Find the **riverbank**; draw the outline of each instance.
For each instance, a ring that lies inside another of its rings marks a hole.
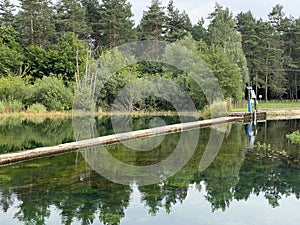
[[[284,119],[300,119],[300,109],[280,109],[276,110],[272,110],[266,111],[267,113],[267,119],[274,119],[272,120],[279,119],[277,120]]]
[[[57,119],[72,118],[72,111],[49,111],[51,112],[37,113],[22,112],[16,113],[0,113],[0,119],[4,120],[15,119],[25,119],[29,120],[44,119]],[[279,109],[270,109],[262,110],[267,112],[267,119],[295,119],[300,118],[300,109]],[[133,117],[153,117],[178,116],[178,112],[166,111],[151,112],[143,111],[133,112],[130,115]],[[181,115],[185,116],[189,116],[199,118],[210,119],[209,113],[201,111],[196,114],[194,113],[182,113]],[[127,115],[127,113],[121,113],[101,112],[94,114],[99,117],[107,116],[120,115]],[[247,112],[247,109],[239,109],[235,110],[233,109],[229,112]]]
[[[58,118],[69,118],[72,116],[72,112],[70,111],[52,111],[40,113],[32,113],[24,111],[24,112],[5,113],[0,113],[0,119],[6,120],[13,119],[37,119],[42,118],[40,119],[47,118],[53,119]]]

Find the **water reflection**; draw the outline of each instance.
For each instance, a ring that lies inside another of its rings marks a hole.
[[[44,118],[36,119],[24,119],[17,118],[9,120],[5,119],[0,119],[0,154],[41,147],[46,147],[75,141],[74,133],[73,129],[72,118],[62,119],[59,118],[55,119]],[[93,132],[93,136],[102,136],[109,135],[114,133],[111,123],[110,117],[98,117],[93,119],[92,123],[95,124],[95,128]],[[130,119],[130,126],[132,130],[137,130],[149,128],[149,123],[153,117],[135,117]],[[180,121],[178,117],[168,117],[162,117],[166,124],[172,124],[177,123]],[[90,130],[90,127],[86,128]],[[87,137],[91,139],[91,136]]]
[[[170,178],[155,185],[141,186],[134,184],[128,186],[116,184],[103,178],[89,167],[79,152],[26,162],[0,168],[0,224],[100,224],[144,224],[223,224],[225,219],[230,224],[252,224],[247,219],[253,219],[254,224],[297,224],[300,218],[297,213],[290,217],[288,213],[296,211],[296,206],[300,206],[300,181],[299,146],[289,144],[284,135],[295,129],[299,129],[300,120],[282,121],[268,122],[266,131],[265,124],[258,124],[257,128],[256,145],[253,149],[249,149],[249,140],[247,134],[247,127],[242,124],[231,124],[226,127],[226,135],[221,148],[217,155],[213,154],[213,160],[209,160],[205,169],[200,171],[199,165],[204,156],[205,148],[208,142],[211,128],[200,129],[200,140],[193,156],[183,169]],[[111,145],[107,148],[113,156],[122,161],[136,165],[145,165],[154,163],[167,157],[172,152],[180,134],[172,134],[166,136],[162,145],[150,152],[126,151],[122,145]],[[278,211],[270,217],[268,213],[272,213],[273,208]]]
[[[71,125],[71,119],[52,119],[30,120],[23,120],[16,118],[17,119],[5,120],[0,120],[0,154],[3,153],[18,151],[26,149],[30,149],[39,147],[55,145],[63,143],[72,141],[74,140],[73,133]]]

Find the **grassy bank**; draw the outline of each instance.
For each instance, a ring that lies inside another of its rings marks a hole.
[[[68,118],[72,116],[72,115],[71,111],[52,111],[40,113],[36,113],[28,112],[24,111],[24,112],[3,113],[0,113],[0,119],[11,119],[16,118],[27,119],[46,118],[54,119],[57,118]]]
[[[268,111],[287,110],[300,110],[300,101],[296,102],[295,100],[294,102],[288,101],[268,101],[267,103],[264,101],[258,101],[257,109],[260,110]],[[247,101],[243,101],[245,102],[239,103],[237,106],[233,105],[230,110],[232,112],[247,112]]]
[[[258,103],[258,110],[262,110],[267,111],[268,116],[273,118],[274,117],[286,117],[288,118],[296,116],[300,116],[300,102],[280,101],[270,101],[267,103],[262,101]],[[19,112],[5,113],[0,113],[0,119],[22,118],[24,119],[47,118],[68,118],[72,117],[72,111],[54,111],[36,112],[23,111]],[[178,112],[166,111],[151,111],[153,112],[145,111],[136,111],[131,113],[131,117],[162,116],[178,116]],[[208,107],[201,111],[196,114],[186,113],[182,115],[197,117],[201,118],[205,118],[205,119],[210,117],[210,111]],[[232,106],[230,110],[232,112],[247,112],[247,103],[246,101],[241,104],[242,106],[238,107]],[[124,115],[128,113],[116,113],[114,114],[110,112],[100,111],[96,113],[96,116],[103,117],[101,116]]]

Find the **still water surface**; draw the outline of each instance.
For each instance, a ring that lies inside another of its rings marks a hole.
[[[198,144],[191,159],[181,170],[173,176],[154,185],[140,186],[134,182],[130,185],[121,185],[108,180],[93,170],[83,157],[92,150],[77,152],[25,162],[0,168],[0,224],[45,224],[49,225],[64,224],[152,224],[156,225],[173,224],[177,225],[188,224],[194,225],[213,224],[274,224],[279,225],[287,224],[294,225],[299,224],[300,218],[300,146],[291,144],[285,136],[290,133],[300,128],[300,120],[260,122],[252,131],[256,131],[254,146],[251,145],[251,139],[247,134],[247,125],[241,124],[228,124],[224,126],[200,129]],[[0,146],[0,151],[4,152],[49,144],[51,139],[51,143],[67,142],[73,139],[73,134],[71,121],[65,120],[57,122],[49,120],[38,124],[26,122],[14,130],[14,124],[0,125],[1,135],[12,141],[5,144],[3,137]],[[166,135],[162,143],[153,150],[141,152],[131,150],[122,144],[118,144],[106,146],[107,150],[117,159],[126,163],[139,166],[151,165],[167,158],[171,155],[182,133]],[[215,154],[211,154],[209,162],[205,170],[199,170],[200,161],[206,156],[205,149],[212,130],[225,134],[222,146]],[[98,120],[97,125],[99,134],[109,134],[109,122]],[[117,173],[119,168],[111,167],[111,173]],[[187,131],[188,135],[193,135],[193,131]],[[135,122],[142,124],[147,121]]]

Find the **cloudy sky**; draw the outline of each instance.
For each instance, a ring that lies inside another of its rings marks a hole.
[[[300,17],[300,0],[216,0],[218,1],[210,0],[174,0],[175,6],[181,10],[185,10],[189,15],[193,24],[197,23],[198,20],[203,17],[206,18],[214,10],[215,2],[217,2],[225,7],[229,7],[232,12],[235,15],[242,11],[245,12],[251,10],[256,18],[261,18],[266,19],[267,15],[276,4],[280,4],[284,6],[284,11],[288,16],[292,15],[296,18]],[[147,6],[149,6],[152,0],[128,0],[132,5],[132,10],[134,14],[134,19],[138,24],[143,14],[143,11],[147,10]],[[161,0],[165,7],[170,0]],[[17,0],[10,0],[15,3],[20,2]]]
[[[175,6],[181,10],[185,10],[189,15],[191,19],[192,23],[196,23],[202,17],[206,18],[214,10],[215,2],[217,2],[224,7],[228,7],[233,13],[235,15],[242,11],[245,12],[251,10],[256,18],[261,18],[266,19],[268,14],[276,4],[284,5],[284,12],[288,15],[292,15],[296,18],[300,17],[300,0],[237,0],[220,0],[216,1],[212,0],[174,0]],[[135,16],[135,21],[139,22],[143,14],[143,11],[147,10],[147,6],[149,6],[152,0],[128,0],[132,5],[132,10]],[[166,6],[169,1],[170,0],[160,0],[164,3],[162,4]]]

